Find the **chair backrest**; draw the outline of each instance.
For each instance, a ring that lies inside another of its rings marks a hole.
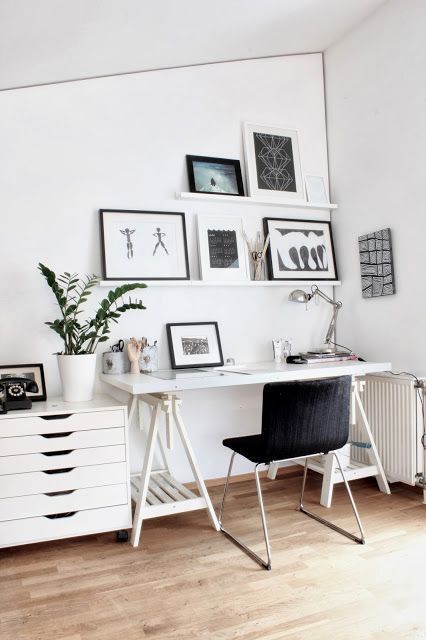
[[[351,376],[316,380],[298,381],[265,384],[263,392],[262,433],[269,461],[328,452],[342,447],[347,443],[349,434]]]

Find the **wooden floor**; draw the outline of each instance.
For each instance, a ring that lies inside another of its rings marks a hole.
[[[426,506],[421,505],[421,493],[402,485],[393,485],[392,497],[379,493],[372,478],[351,483],[367,533],[367,546],[357,545],[295,510],[301,475],[294,474],[272,481],[264,480],[266,509],[269,519],[273,558],[272,573],[262,570],[223,536],[210,528],[205,512],[201,511],[148,521],[144,526],[139,549],[116,543],[114,534],[108,534],[0,550],[0,640],[137,640],[145,638],[166,639],[311,640],[426,639]],[[261,537],[253,482],[245,481],[231,486],[227,525],[261,550]],[[343,487],[338,487],[331,511],[325,512],[355,532]],[[313,508],[319,496],[320,477],[312,473],[306,501]],[[213,487],[210,491],[215,504],[219,504],[221,489]]]

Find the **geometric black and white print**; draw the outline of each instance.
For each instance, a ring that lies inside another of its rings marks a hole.
[[[388,228],[358,237],[361,270],[362,294],[363,298],[369,298],[395,294],[395,286],[392,251],[391,236],[391,230]]]
[[[276,191],[289,192],[296,192],[296,180],[293,154],[292,141],[290,137],[254,132],[254,142],[257,176],[258,188]]]

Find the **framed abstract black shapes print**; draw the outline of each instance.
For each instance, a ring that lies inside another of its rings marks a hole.
[[[271,280],[312,280],[316,281],[327,280],[338,280],[331,228],[330,222],[307,220],[296,220],[277,218],[263,218],[265,236],[270,233],[270,244],[267,255],[268,272]]]

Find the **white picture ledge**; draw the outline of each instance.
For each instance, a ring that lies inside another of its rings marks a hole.
[[[185,200],[191,200],[209,202],[217,201],[238,204],[244,204],[260,206],[266,206],[283,207],[303,209],[332,210],[336,210],[338,205],[330,203],[315,203],[304,201],[280,201],[268,199],[262,199],[254,197],[213,194],[208,193],[204,194],[188,192],[176,192],[176,199]]]
[[[315,284],[319,286],[340,286],[342,281],[332,281],[305,280],[283,281],[272,281],[268,280],[260,281],[214,281],[192,280],[165,280],[163,281],[146,281],[147,288],[168,287],[258,287],[294,287],[302,288]],[[108,280],[99,282],[99,287],[106,287],[113,288],[122,285],[126,281],[120,281]],[[142,278],[141,282],[144,282]]]

